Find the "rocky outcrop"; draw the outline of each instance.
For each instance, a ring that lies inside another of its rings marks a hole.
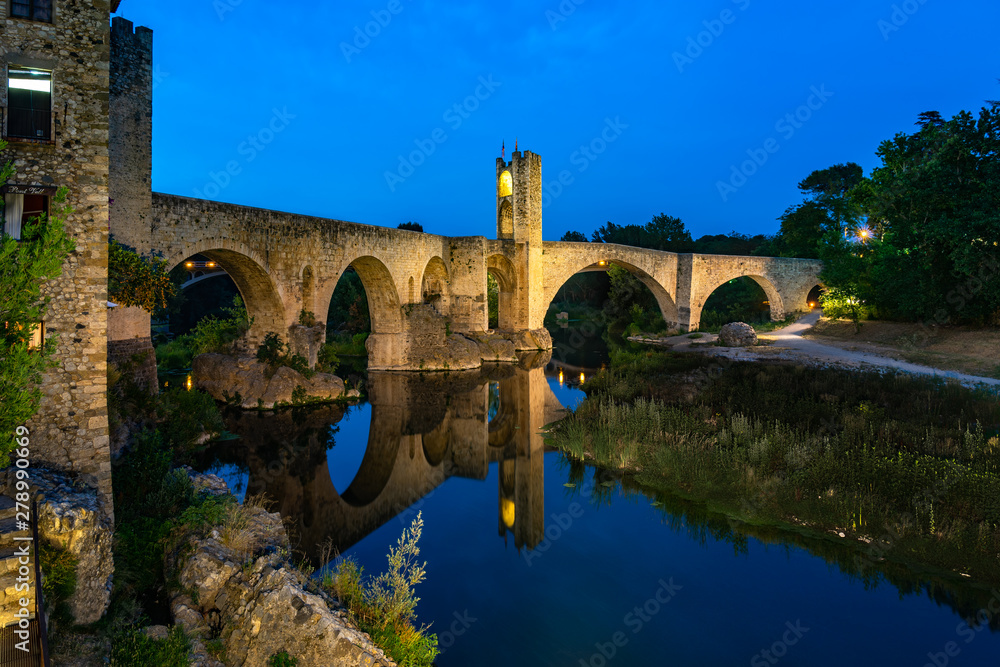
[[[751,347],[757,344],[757,335],[754,329],[751,325],[741,322],[732,322],[724,325],[721,329],[718,338],[721,345],[728,347]]]
[[[109,604],[112,585],[113,563],[112,551],[113,525],[106,512],[102,511],[96,490],[63,473],[39,467],[31,467],[30,478],[33,497],[37,499],[37,517],[40,542],[56,549],[69,552],[76,560],[76,588],[66,603],[75,623],[83,625],[96,622],[102,617]],[[0,483],[9,497],[14,497],[15,474],[13,468],[0,472]]]
[[[234,357],[218,354],[203,354],[195,358],[192,364],[192,381],[197,387],[206,391],[217,400],[237,403],[245,409],[269,409],[285,404],[292,404],[297,398],[315,401],[327,401],[345,397],[357,396],[357,392],[345,392],[344,382],[336,376],[319,372],[309,378],[288,367],[280,367],[272,372],[268,365],[248,357]],[[299,386],[305,394],[299,396],[293,395]]]
[[[324,665],[339,667],[394,665],[370,639],[352,624],[347,614],[336,602],[313,587],[305,576],[290,564],[288,539],[279,514],[257,507],[242,507],[237,530],[229,525],[212,529],[205,538],[192,537],[166,558],[168,571],[176,573],[177,586],[171,593],[171,608],[175,619],[194,640],[195,663],[207,667],[222,666],[204,650],[204,642],[212,637],[222,640],[228,667],[254,667],[267,664],[272,655],[285,651],[302,665]],[[194,479],[196,484],[217,488],[217,481]]]

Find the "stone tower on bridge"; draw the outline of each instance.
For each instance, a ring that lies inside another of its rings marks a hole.
[[[529,151],[514,151],[509,162],[499,157],[496,162],[497,182],[497,241],[514,244],[505,254],[512,264],[516,275],[515,285],[501,285],[500,329],[509,331],[538,329],[542,327],[541,321],[533,322],[530,314],[540,309],[544,283],[542,259],[542,193],[541,156]]]

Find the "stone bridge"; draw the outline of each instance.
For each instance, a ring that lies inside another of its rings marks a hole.
[[[541,159],[537,154],[515,152],[509,162],[497,159],[497,240],[483,237],[448,237],[153,193],[149,248],[162,253],[172,268],[197,253],[222,266],[234,279],[254,320],[249,338],[256,343],[270,330],[291,338],[303,310],[324,319],[338,281],[349,266],[359,274],[369,301],[372,330],[368,343],[370,369],[456,369],[476,367],[484,360],[513,360],[511,350],[548,349],[552,342],[542,326],[545,313],[558,290],[573,274],[621,265],[653,291],[667,325],[682,331],[697,329],[705,302],[716,287],[744,275],[756,281],[768,296],[773,320],[806,308],[807,293],[819,283],[820,263],[816,260],[680,254],[610,244],[547,242],[541,240]],[[499,341],[488,334],[487,274],[493,274],[500,287]]]
[[[494,462],[499,466],[497,512],[483,521],[496,521],[500,536],[513,538],[515,547],[534,548],[544,536],[544,442],[541,427],[563,417],[565,411],[549,387],[543,368],[551,354],[522,355],[518,365],[502,365],[488,370],[448,374],[370,373],[368,387],[371,406],[371,424],[362,462],[350,483],[338,490],[333,482],[327,456],[329,427],[343,417],[342,406],[323,406],[310,410],[268,414],[244,413],[230,427],[242,437],[231,454],[247,472],[246,493],[277,499],[280,514],[293,526],[299,547],[318,563],[322,555],[321,545],[329,538],[339,554],[398,515],[401,529],[415,517],[419,501],[452,476],[485,481]],[[337,446],[350,447],[359,444],[345,442]]]

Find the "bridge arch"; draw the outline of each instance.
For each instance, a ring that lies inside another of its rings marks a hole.
[[[543,314],[548,310],[559,291],[568,280],[579,273],[589,271],[605,271],[613,265],[618,266],[626,270],[635,277],[653,294],[662,316],[668,327],[672,328],[677,326],[679,321],[678,309],[675,300],[663,285],[646,271],[635,264],[619,259],[599,259],[595,261],[592,257],[570,265],[553,279],[547,276],[546,293]]]
[[[738,278],[747,278],[759,285],[766,295],[772,321],[778,321],[784,319],[786,313],[783,299],[777,287],[769,278],[762,275],[750,274],[744,274],[731,276],[718,282],[710,289],[701,294],[697,300],[692,300],[691,309],[691,331],[700,326],[702,312],[707,301],[714,292],[727,283]]]
[[[421,298],[424,303],[435,305],[441,314],[446,314],[450,300],[449,273],[444,261],[438,256],[434,256],[428,262],[424,269],[421,281]]]
[[[506,256],[498,254],[488,256],[486,264],[487,272],[495,278],[499,287],[498,322],[497,329],[502,330],[513,330],[517,328],[515,305],[517,285],[517,272],[513,264]]]
[[[266,333],[272,331],[283,335],[287,328],[284,298],[267,263],[253,250],[227,239],[206,239],[200,243],[187,246],[185,250],[167,259],[167,268],[172,269],[189,257],[200,254],[217,263],[232,278],[238,289],[253,323],[247,337],[252,345],[262,341]]]

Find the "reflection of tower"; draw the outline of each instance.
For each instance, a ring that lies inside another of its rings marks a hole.
[[[507,413],[503,417],[511,419],[511,427],[505,430],[510,436],[504,447],[498,465],[499,534],[505,537],[508,532],[513,533],[515,545],[519,550],[523,545],[532,550],[544,538],[544,442],[540,431],[544,421],[544,400],[546,387],[543,367],[500,381],[501,412]]]
[[[542,261],[542,181],[540,156],[529,151],[514,151],[509,162],[499,157],[496,161],[497,205],[497,238],[502,241],[513,241],[515,246],[506,253],[515,266],[516,276],[513,299],[513,329],[536,329],[542,327],[542,295],[544,287]]]

